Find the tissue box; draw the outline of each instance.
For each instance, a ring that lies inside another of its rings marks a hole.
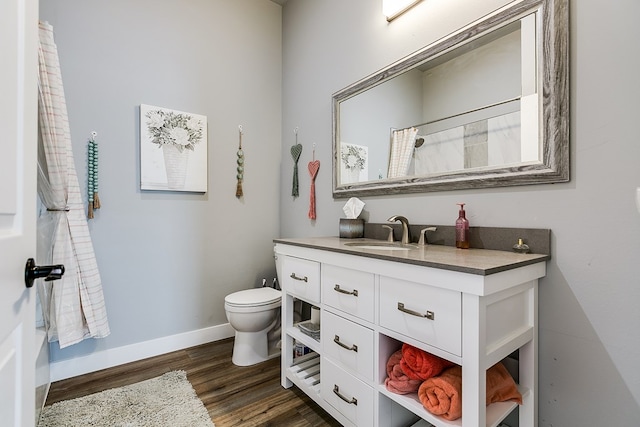
[[[353,219],[341,218],[339,224],[339,238],[360,238],[364,237],[364,219]]]

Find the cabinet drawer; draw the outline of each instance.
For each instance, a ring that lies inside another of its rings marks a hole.
[[[394,331],[461,357],[461,306],[462,302],[461,293],[454,291],[417,283],[400,280],[381,276],[380,281],[380,325]]]
[[[374,392],[373,388],[354,377],[327,359],[323,357],[321,368],[321,394],[322,398],[341,413],[349,420],[358,426],[374,426]]]
[[[374,334],[372,330],[352,322],[329,312],[324,311],[321,324],[321,340],[323,347],[323,355],[329,357],[342,367],[350,371],[356,372],[364,378],[373,382],[374,364]]]
[[[374,322],[375,303],[374,294],[374,275],[371,273],[343,268],[330,265],[322,265],[322,297],[323,303],[342,311],[358,317],[370,322]]]
[[[282,272],[281,285],[284,291],[307,301],[318,303],[320,302],[320,264],[317,262],[295,257],[285,256],[282,262]]]

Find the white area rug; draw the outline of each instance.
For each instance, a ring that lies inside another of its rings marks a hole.
[[[172,371],[159,377],[122,387],[108,390],[79,398],[56,403],[43,409],[38,427],[78,427],[82,426],[103,427],[210,427],[214,426],[203,403],[197,396],[184,371]]]

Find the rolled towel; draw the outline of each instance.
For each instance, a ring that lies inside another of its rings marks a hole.
[[[429,379],[422,383],[418,391],[418,397],[425,408],[431,413],[442,417],[448,420],[456,420],[462,416],[462,369],[459,365],[443,371],[441,375]],[[522,398],[512,377],[501,363],[497,363],[486,372],[486,404],[505,401],[513,401],[522,405]]]
[[[385,385],[388,391],[398,394],[405,394],[417,392],[422,382],[421,380],[413,380],[408,377],[400,367],[400,362],[402,358],[402,350],[399,350],[392,354],[389,359],[386,366],[388,376],[385,380]]]
[[[448,369],[443,372],[439,376],[433,377],[423,382],[418,391],[418,396],[423,406],[431,413],[442,417],[448,420],[454,420],[462,417],[462,401],[461,397],[462,389],[462,382],[461,367],[457,366]]]
[[[402,354],[401,367],[404,372],[410,379],[423,381],[434,376],[438,375],[447,368],[455,366],[454,362],[451,362],[405,343],[404,343],[401,350]]]

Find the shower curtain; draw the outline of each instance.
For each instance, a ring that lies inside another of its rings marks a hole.
[[[389,165],[388,178],[393,178],[402,177],[407,175],[415,145],[415,138],[417,134],[417,129],[412,127],[393,131],[392,138],[391,151]]]
[[[53,37],[52,25],[40,22],[39,27],[39,54],[38,96],[39,114],[38,168],[38,194],[46,210],[38,220],[38,259],[40,263],[65,264],[66,272],[59,281],[39,283],[39,289],[49,341],[58,341],[61,349],[89,338],[104,338],[110,333],[100,276],[88,227],[73,158],[68,119],[57,50]]]

